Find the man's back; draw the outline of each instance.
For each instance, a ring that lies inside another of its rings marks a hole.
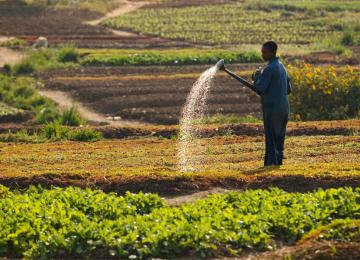
[[[283,109],[287,111],[289,110],[289,106],[288,97],[287,97],[291,90],[290,80],[286,70],[282,64],[276,56],[270,60],[268,64],[264,69],[260,76],[255,80],[255,85],[263,94],[261,97],[261,101],[264,109]]]

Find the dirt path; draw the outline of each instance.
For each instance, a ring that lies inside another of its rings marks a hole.
[[[218,188],[213,188],[211,189],[197,192],[187,195],[174,196],[165,198],[166,201],[168,205],[173,206],[178,206],[182,204],[194,202],[195,200],[207,197],[208,195],[215,194],[219,194],[226,193],[232,191],[240,191],[239,189],[235,190],[230,189]]]
[[[113,120],[106,117],[104,115],[91,110],[75,100],[67,93],[62,91],[44,90],[39,90],[39,93],[43,96],[51,99],[58,104],[58,107],[62,110],[72,107],[76,107],[78,111],[84,119],[94,124],[99,125],[107,125],[119,127],[131,127],[145,125],[140,123],[131,121],[121,120]]]
[[[94,26],[99,24],[103,21],[107,19],[122,15],[123,14],[133,11],[149,3],[145,1],[141,2],[125,1],[119,1],[119,7],[108,13],[104,16],[98,19],[90,21],[85,22],[85,23],[90,25],[94,25]],[[120,32],[118,31],[117,31],[118,33]]]
[[[0,67],[4,66],[4,64],[8,64],[13,65],[21,61],[21,60],[24,56],[21,52],[17,51],[4,47],[0,47]]]

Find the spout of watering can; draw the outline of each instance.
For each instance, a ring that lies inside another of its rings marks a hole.
[[[224,63],[224,59],[219,60],[216,64],[217,65],[215,65],[218,70],[224,70],[225,68]]]

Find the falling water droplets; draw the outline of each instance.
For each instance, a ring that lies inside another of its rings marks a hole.
[[[192,87],[182,111],[180,122],[180,131],[178,149],[178,164],[180,171],[185,172],[199,170],[202,164],[205,147],[200,143],[199,136],[199,131],[194,124],[195,120],[201,118],[205,115],[206,107],[206,102],[209,91],[212,85],[212,81],[218,69],[215,65],[201,74]]]

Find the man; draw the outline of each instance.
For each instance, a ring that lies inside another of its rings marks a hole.
[[[291,93],[291,88],[290,79],[284,66],[276,56],[277,50],[277,44],[273,41],[268,41],[263,44],[262,49],[262,58],[269,63],[267,65],[263,70],[257,70],[253,75],[254,86],[248,86],[261,96],[261,101],[263,114],[263,118],[265,137],[265,149],[264,166],[277,165],[282,165],[284,156],[284,145],[287,122],[288,122],[289,110],[288,94]],[[230,75],[244,83],[242,79],[226,69],[223,65],[220,69],[227,71]]]

